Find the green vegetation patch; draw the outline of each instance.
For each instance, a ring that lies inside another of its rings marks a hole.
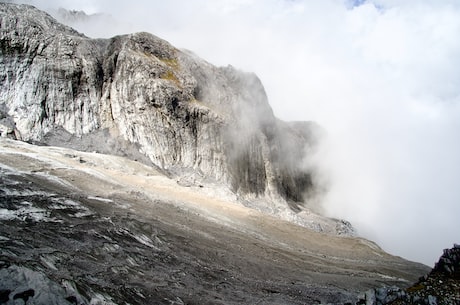
[[[179,79],[178,79],[173,71],[168,69],[167,71],[161,74],[160,78],[174,82],[175,84],[179,86],[181,85]]]
[[[168,70],[166,72],[162,73],[160,77],[163,79],[168,80],[174,82],[177,86],[181,87],[181,83],[177,76],[176,77],[176,72],[180,69],[180,65],[177,59],[178,58],[158,58],[159,60],[168,66]]]
[[[159,58],[161,61],[174,70],[178,70],[180,67],[178,60],[175,58]]]

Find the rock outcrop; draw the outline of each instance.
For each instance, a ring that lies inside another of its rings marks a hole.
[[[430,273],[420,278],[418,282],[406,289],[402,289],[398,287],[385,287],[379,288],[366,292],[357,305],[384,305],[388,304],[397,305],[411,304],[426,305],[460,305],[460,245],[455,245],[450,249],[445,249],[442,255]]]
[[[138,33],[115,37],[105,40],[88,38],[72,29],[60,24],[47,14],[30,6],[1,3],[0,8],[0,130],[1,135],[36,143],[65,145],[108,153],[125,155],[139,160],[145,156],[155,165],[180,179],[187,177],[199,184],[215,182],[227,185],[241,198],[267,198],[274,202],[287,202],[294,211],[314,188],[311,173],[302,168],[302,160],[313,147],[317,128],[314,124],[286,123],[275,118],[260,80],[254,74],[241,72],[230,66],[221,68],[215,67],[187,51],[178,50],[167,42],[148,33]],[[282,207],[275,204],[270,209],[275,210]]]

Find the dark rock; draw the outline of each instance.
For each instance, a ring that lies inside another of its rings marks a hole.
[[[9,296],[11,292],[11,290],[7,289],[3,290],[2,288],[0,291],[0,304],[4,304],[8,302],[9,300]]]
[[[68,301],[72,304],[73,304],[77,305],[78,303],[78,301],[76,297],[74,296],[68,296],[70,297],[66,297],[67,302]]]
[[[445,249],[442,255],[430,273],[420,278],[418,282],[405,290],[395,287],[391,288],[385,287],[370,291],[366,293],[365,298],[361,297],[361,302],[370,300],[367,304],[371,305],[390,304],[409,304],[430,305],[445,304],[460,305],[460,278],[458,275],[460,260],[460,248],[455,246],[451,249]],[[367,296],[375,294],[375,301]]]
[[[35,295],[35,291],[33,289],[29,289],[19,293],[16,293],[13,297],[14,300],[18,299],[22,299],[24,302],[24,304],[27,304],[28,300]]]
[[[380,305],[387,304],[392,302],[401,296],[401,288],[397,287],[383,287],[375,290],[375,304]]]

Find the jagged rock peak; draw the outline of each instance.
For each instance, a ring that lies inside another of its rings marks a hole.
[[[30,5],[24,4],[0,3],[0,9],[2,13],[1,26],[3,32],[14,30],[16,29],[16,34],[26,34],[32,36],[47,34],[47,36],[58,32],[67,34],[69,35],[84,36],[73,29],[58,22],[48,14]]]
[[[138,33],[105,39],[91,39],[57,22],[50,16],[30,6],[1,3],[0,8],[0,61],[3,68],[0,74],[0,127],[2,135],[28,141],[124,155],[137,159],[145,156],[155,165],[173,175],[202,183],[224,183],[242,198],[270,198],[274,204],[267,209],[274,211],[284,208],[287,201],[295,211],[314,187],[310,173],[302,168],[302,161],[315,144],[313,124],[289,124],[276,119],[268,102],[264,88],[255,74],[242,72],[232,67],[216,67],[188,52],[179,50],[166,41],[148,33]]]

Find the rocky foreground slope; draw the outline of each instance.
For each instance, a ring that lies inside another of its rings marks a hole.
[[[429,271],[427,267],[389,255],[371,242],[357,237],[344,237],[316,232],[248,208],[209,187],[181,186],[154,168],[125,158],[54,147],[36,146],[18,141],[0,139],[0,304],[22,304],[22,300],[32,304],[310,304],[328,303],[339,304],[357,302],[359,294],[369,289],[385,286],[407,287]]]

